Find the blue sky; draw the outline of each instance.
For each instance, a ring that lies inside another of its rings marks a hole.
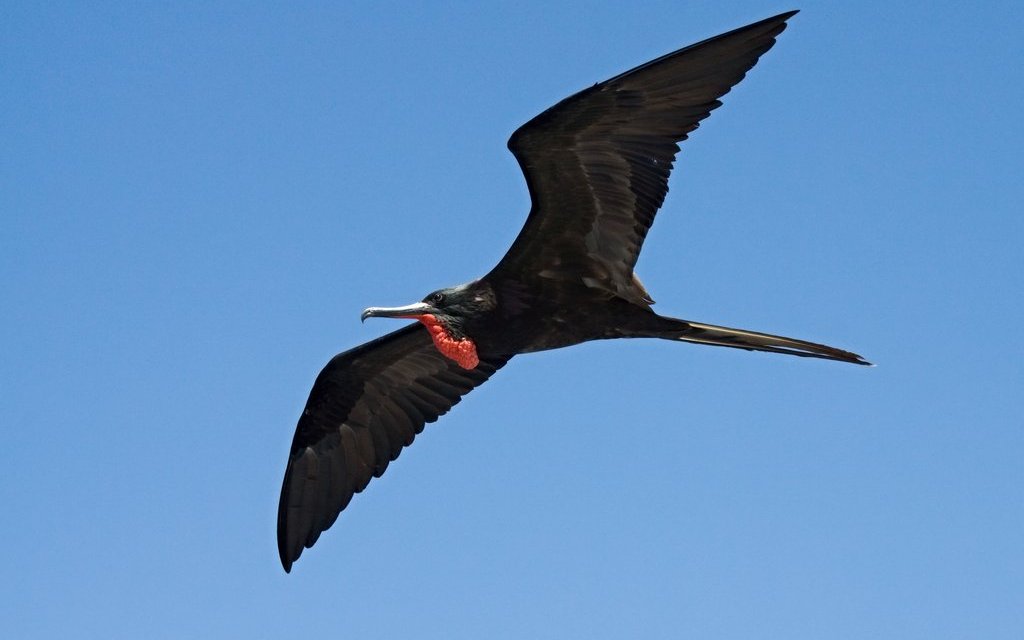
[[[464,4],[6,3],[0,11],[0,300],[0,463],[4,468],[0,628],[5,637],[279,637],[314,634],[383,638],[1019,638],[1024,631],[1024,377],[1021,148],[1024,77],[1020,3],[805,3],[798,7],[759,2],[558,4],[523,2],[501,8]],[[661,342],[608,342],[518,358],[418,439],[286,575],[279,566],[274,537],[278,492],[295,423],[316,372],[334,354],[400,325],[358,320],[362,307],[409,303],[435,288],[482,276],[502,254],[524,221],[529,197],[505,140],[516,127],[566,95],[670,50],[791,8],[803,9],[774,48],[682,149],[667,199],[637,268],[663,314],[822,341],[864,354],[876,368]]]

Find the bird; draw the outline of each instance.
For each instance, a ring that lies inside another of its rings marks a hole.
[[[517,355],[565,347],[597,339],[652,338],[819,358],[863,365],[871,364],[855,353],[808,341],[662,316],[652,311],[653,300],[633,271],[643,242],[668,190],[668,181],[679,146],[769,49],[796,11],[789,11],[679,49],[567,97],[514,131],[507,144],[522,169],[532,203],[525,225],[496,266],[478,280],[434,291],[418,302],[398,307],[368,307],[360,318],[395,318],[415,320],[402,328],[333,357],[316,378],[294,434],[280,497],[277,527],[279,554],[285,572],[330,527],[355,495],[383,473],[420,432]]]

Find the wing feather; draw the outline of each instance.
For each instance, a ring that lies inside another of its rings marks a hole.
[[[333,524],[354,494],[362,491],[373,477],[380,477],[405,446],[409,446],[427,422],[433,422],[506,363],[510,356],[484,357],[477,368],[467,371],[438,353],[424,327],[414,324],[334,357],[317,377],[304,410],[298,422],[283,483],[278,516],[278,540],[280,556],[285,570]]]
[[[795,11],[785,13],[667,54],[563,100],[519,128],[507,143],[523,170],[533,204],[527,222],[510,249],[488,277],[529,276],[582,281],[639,304],[651,302],[643,288],[637,286],[633,272],[643,241],[668,191],[668,181],[679,145],[720,103],[719,98],[729,91],[773,44]]]

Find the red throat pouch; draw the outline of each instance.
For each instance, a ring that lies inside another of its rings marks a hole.
[[[446,357],[454,361],[464,369],[473,369],[480,363],[475,344],[467,338],[456,340],[451,336],[433,314],[425,314],[411,317],[421,322],[427,329],[438,351]]]

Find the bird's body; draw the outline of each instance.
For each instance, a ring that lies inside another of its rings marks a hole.
[[[619,338],[657,338],[868,364],[856,354],[811,342],[659,316],[651,307],[653,301],[633,271],[645,236],[664,198],[678,145],[773,44],[792,11],[676,51],[567,98],[528,122],[513,134],[508,144],[523,168],[533,205],[525,226],[499,264],[481,279],[432,293],[420,302],[400,307],[366,309],[362,317],[399,317],[421,321],[334,357],[317,377],[296,430],[281,495],[278,523],[279,552],[285,569],[332,524],[351,498],[387,467],[420,431],[517,354],[559,348],[593,340]]]
[[[479,311],[466,319],[463,329],[473,340],[479,353],[512,355],[566,347],[592,340],[623,337],[630,337],[630,328],[639,328],[642,322],[659,318],[649,307],[637,305],[579,283],[558,286],[544,287],[542,282],[533,283],[514,278],[496,279],[478,280],[452,289],[455,293],[480,298],[483,305]]]

